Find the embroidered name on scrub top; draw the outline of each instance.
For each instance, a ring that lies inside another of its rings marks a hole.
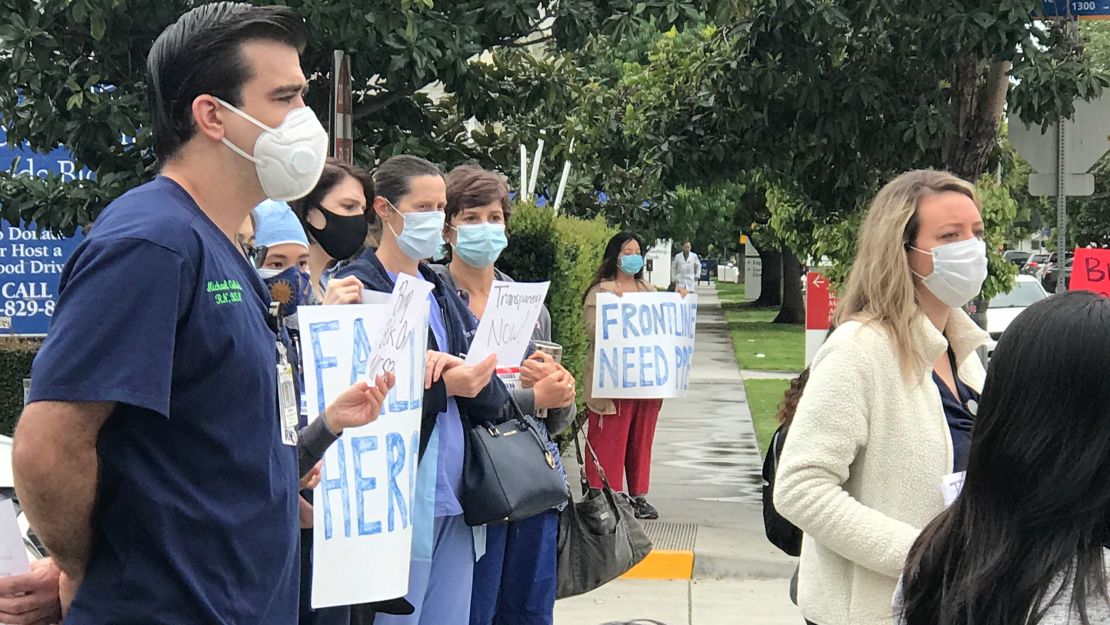
[[[211,280],[207,281],[207,292],[213,294],[214,301],[218,305],[243,302],[243,297],[242,288],[239,282],[235,280],[228,279],[216,281]]]

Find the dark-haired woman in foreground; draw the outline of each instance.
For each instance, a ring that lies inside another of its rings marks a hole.
[[[1090,293],[1076,292],[1050,298],[1032,306],[1009,326],[995,351],[985,383],[972,440],[965,483],[957,501],[927,526],[911,551],[904,575],[904,593],[895,596],[895,621],[904,625],[1049,625],[1110,623],[1110,601],[1107,597],[1107,545],[1110,541],[1110,385],[1104,380],[1110,368],[1110,301]]]

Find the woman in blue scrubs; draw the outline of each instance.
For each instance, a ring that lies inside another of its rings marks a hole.
[[[403,273],[432,283],[433,291],[428,297],[430,334],[427,366],[431,382],[424,394],[415,508],[413,556],[407,600],[416,610],[409,616],[378,614],[375,625],[468,625],[475,558],[484,548],[484,534],[474,532],[463,520],[461,493],[465,430],[472,414],[484,420],[500,414],[509,397],[495,374],[495,356],[473,367],[462,363],[478,324],[457,295],[424,262],[442,245],[446,191],[443,175],[435,165],[414,156],[396,156],[382,163],[374,174],[375,191],[374,210],[382,225],[380,245],[338,271],[335,277],[357,276],[367,290],[390,293],[399,274]]]

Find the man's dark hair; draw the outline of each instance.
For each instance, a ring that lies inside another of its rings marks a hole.
[[[147,60],[148,75],[147,79],[155,152],[159,159],[164,162],[174,157],[180,148],[191,139],[196,130],[191,111],[192,104],[198,95],[210,94],[237,106],[241,104],[241,88],[251,77],[251,73],[241,54],[241,44],[253,40],[269,40],[289,45],[301,53],[305,48],[307,35],[303,20],[293,9],[277,6],[254,6],[243,3],[220,2],[195,7],[163,31],[153,45]]]

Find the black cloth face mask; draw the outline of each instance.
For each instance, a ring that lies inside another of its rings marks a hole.
[[[368,226],[364,215],[341,216],[321,206],[314,207],[319,210],[325,219],[325,226],[321,230],[306,222],[306,226],[309,232],[329,256],[337,260],[346,260],[355,254],[363,244],[367,234]]]

